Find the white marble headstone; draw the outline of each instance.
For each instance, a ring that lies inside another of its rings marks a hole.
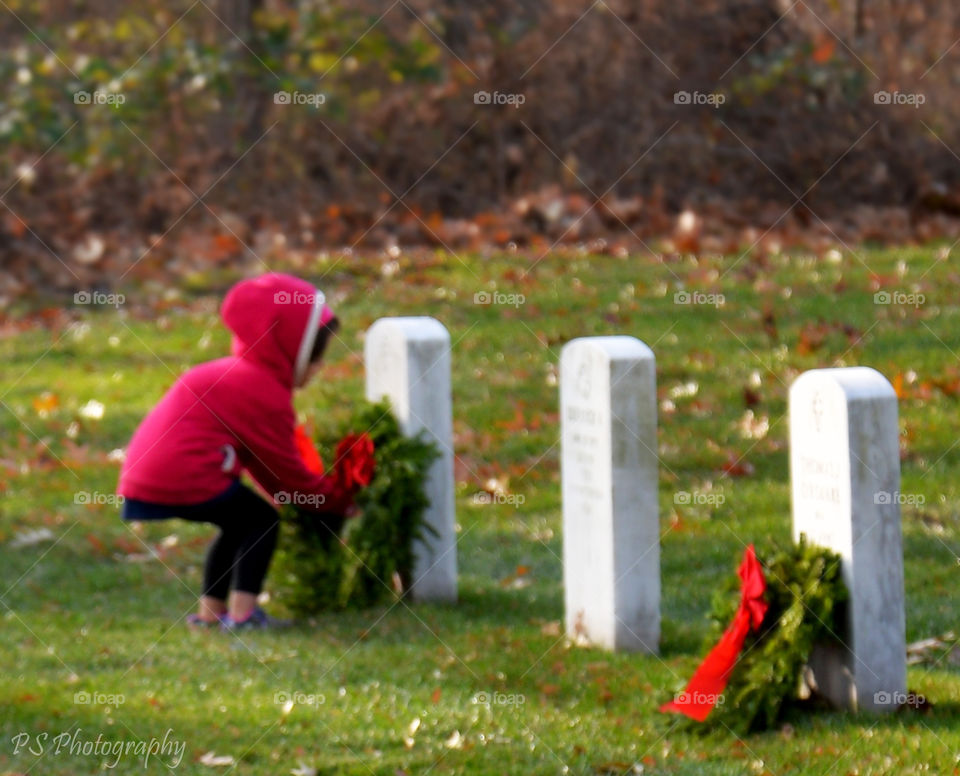
[[[818,690],[840,708],[894,711],[906,694],[906,654],[903,559],[899,500],[900,478],[898,412],[896,392],[881,374],[867,367],[808,370],[793,383],[789,394],[791,482],[794,538],[804,533],[812,543],[832,549],[842,557],[842,574],[850,593],[845,647],[818,647],[809,665]]]
[[[660,633],[660,566],[655,357],[649,347],[631,336],[577,338],[563,346],[560,369],[564,583],[567,634],[610,649],[658,652]]]
[[[437,445],[440,455],[428,472],[426,490],[430,503],[424,520],[437,533],[414,545],[415,559],[411,595],[418,601],[455,601],[457,597],[457,563],[454,494],[450,339],[448,330],[433,317],[391,317],[378,319],[366,333],[364,352],[366,375],[366,397],[373,402],[388,397],[404,433],[410,435],[422,434]]]

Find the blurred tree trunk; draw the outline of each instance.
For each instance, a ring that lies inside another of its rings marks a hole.
[[[234,99],[232,106],[222,112],[217,135],[223,142],[232,147],[222,149],[231,162],[243,154],[254,144],[264,131],[264,115],[274,92],[279,88],[278,84],[270,86],[273,76],[263,63],[265,51],[257,32],[255,20],[256,14],[263,8],[263,0],[218,0],[213,7],[221,22],[222,36],[227,36],[228,64],[233,77]]]

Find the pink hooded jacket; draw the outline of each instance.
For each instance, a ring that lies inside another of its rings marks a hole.
[[[298,504],[314,504],[317,510],[342,510],[350,502],[332,477],[311,473],[300,459],[294,441],[296,420],[292,403],[293,387],[305,375],[318,329],[334,316],[320,292],[307,282],[288,275],[272,273],[238,283],[227,295],[220,311],[225,324],[233,333],[232,355],[193,367],[180,377],[140,424],[129,445],[117,492],[127,498],[165,505],[199,504],[222,494],[245,469],[271,498],[280,493],[298,494]]]

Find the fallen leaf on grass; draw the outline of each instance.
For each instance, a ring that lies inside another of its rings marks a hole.
[[[42,542],[55,540],[55,536],[52,531],[46,528],[35,529],[18,533],[8,544],[9,549],[17,549],[37,544]]]
[[[671,398],[675,399],[690,398],[696,396],[699,391],[699,384],[695,381],[689,381],[685,383],[678,384],[670,389],[669,393]]]
[[[103,542],[95,535],[91,533],[86,537],[92,548],[95,553],[102,556],[106,556],[108,552],[107,548]]]
[[[463,749],[464,739],[460,732],[458,730],[451,734],[444,743],[444,746],[450,749]]]
[[[122,562],[133,563],[137,564],[146,563],[153,561],[160,561],[159,557],[151,553],[132,553],[130,554],[115,554],[115,559]]]
[[[233,756],[223,755],[216,755],[213,751],[209,751],[199,758],[199,763],[212,767],[223,767],[236,765]]]
[[[760,440],[767,436],[770,427],[769,418],[765,415],[756,416],[753,410],[748,409],[737,423],[736,426],[742,437],[746,439]]]
[[[114,549],[121,554],[127,555],[138,554],[144,552],[144,545],[140,542],[125,536],[120,536],[115,539],[113,543]]]
[[[952,398],[956,398],[960,393],[960,377],[955,372],[949,371],[941,377],[935,378],[930,382],[946,396]]]
[[[79,408],[78,413],[83,418],[93,420],[99,420],[103,418],[105,409],[104,404],[96,400],[91,400]]]
[[[522,565],[518,565],[514,573],[500,581],[501,587],[515,589],[521,589],[531,585],[531,580],[529,577],[530,567]]]
[[[607,762],[593,766],[595,774],[640,774],[644,773],[644,766],[637,763],[613,762]]]
[[[913,642],[907,645],[907,665],[925,664],[933,666],[940,662],[943,658],[953,652],[957,645],[956,633],[949,631],[947,633]]]
[[[733,478],[748,476],[752,475],[755,470],[752,464],[742,459],[737,459],[731,455],[724,464],[722,468],[725,474]]]
[[[902,373],[898,373],[892,380],[892,385],[896,394],[897,398],[901,400],[907,397],[907,395],[904,389],[904,377]]]
[[[800,332],[796,349],[797,353],[801,355],[810,355],[819,349],[824,343],[829,332],[829,328],[821,322],[820,324],[808,323],[804,325]]]
[[[559,637],[562,633],[562,627],[560,621],[556,620],[557,621],[550,621],[541,626],[541,632],[542,635],[554,637]]]
[[[59,407],[59,399],[56,394],[49,392],[43,392],[40,396],[33,399],[32,404],[34,409],[40,417],[44,418]]]

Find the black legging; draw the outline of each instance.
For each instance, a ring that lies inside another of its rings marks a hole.
[[[246,486],[235,487],[224,499],[207,505],[203,513],[186,516],[188,520],[215,524],[221,531],[208,550],[204,570],[203,595],[225,601],[231,589],[256,595],[260,593],[277,543],[279,524],[278,512],[266,501]]]
[[[277,542],[279,529],[279,516],[273,506],[239,481],[235,481],[229,488],[216,497],[200,504],[186,505],[163,505],[127,498],[122,509],[125,520],[160,520],[178,517],[193,522],[212,523],[222,530],[209,548],[205,562],[203,595],[225,601],[231,589],[252,594],[260,594]],[[309,537],[321,539],[322,547],[337,539],[345,517],[339,514],[300,512],[301,529]]]

